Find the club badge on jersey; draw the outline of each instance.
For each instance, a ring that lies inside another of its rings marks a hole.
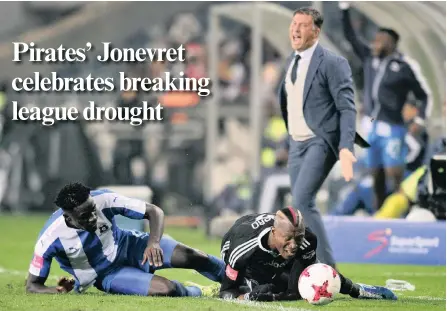
[[[231,280],[234,281],[236,280],[238,275],[238,271],[234,269],[229,265],[227,265],[226,272],[227,277]]]

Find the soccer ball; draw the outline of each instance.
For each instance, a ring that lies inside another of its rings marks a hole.
[[[298,283],[298,289],[302,298],[311,304],[316,305],[325,305],[330,303],[333,301],[335,294],[339,293],[341,285],[340,277],[336,270],[330,266],[322,263],[317,263],[306,268],[301,274]]]

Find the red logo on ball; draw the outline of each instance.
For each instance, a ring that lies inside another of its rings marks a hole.
[[[327,291],[328,283],[328,281],[325,281],[322,286],[314,285],[312,285],[313,288],[315,292],[314,296],[313,301],[318,301],[321,297],[332,298],[332,294]]]

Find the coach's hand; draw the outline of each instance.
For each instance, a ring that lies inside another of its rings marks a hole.
[[[351,151],[345,148],[344,148],[340,150],[339,155],[340,160],[341,164],[342,174],[346,182],[352,181],[353,177],[353,164],[358,161],[357,160]]]
[[[59,293],[67,293],[73,290],[75,283],[74,279],[65,277],[61,277],[58,282],[58,286],[56,287]]]
[[[142,266],[147,260],[151,266],[160,267],[163,265],[163,252],[159,244],[160,243],[150,243],[146,248],[143,255]]]

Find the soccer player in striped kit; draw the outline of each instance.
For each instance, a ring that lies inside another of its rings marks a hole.
[[[73,290],[83,294],[91,285],[107,293],[117,294],[151,296],[201,296],[207,294],[207,287],[189,286],[155,275],[156,270],[167,268],[177,268],[194,269],[211,280],[221,283],[224,272],[224,264],[220,259],[191,248],[163,235],[164,221],[163,211],[157,206],[105,190],[93,190],[79,183],[73,183],[66,186],[60,190],[55,203],[59,208],[49,219],[40,233],[35,246],[33,258],[30,265],[26,288],[27,292],[36,293],[65,293]],[[150,233],[123,230],[116,226],[114,215],[121,215],[134,219],[148,219],[150,223]],[[54,257],[63,270],[72,275],[75,279],[62,278],[56,287],[49,287],[45,284],[50,272],[50,267]]]

